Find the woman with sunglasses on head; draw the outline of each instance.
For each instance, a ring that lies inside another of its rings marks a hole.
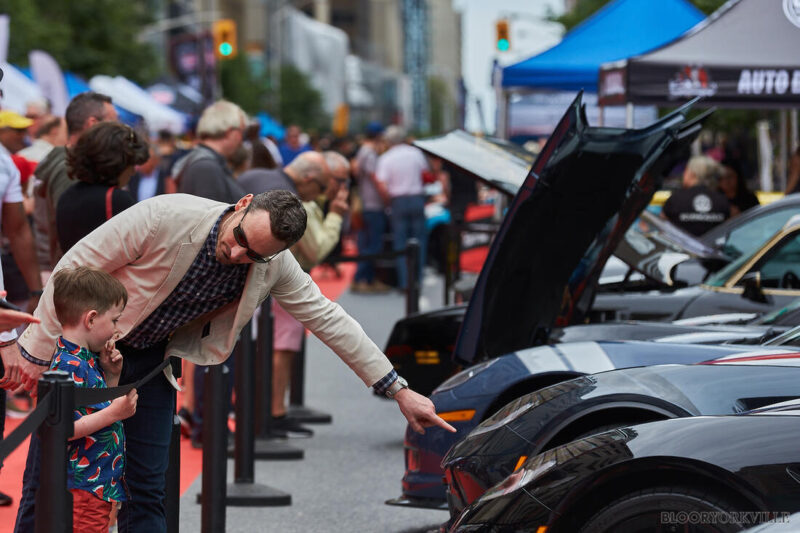
[[[60,247],[65,252],[81,239],[113,216],[133,205],[136,201],[129,192],[122,189],[128,182],[135,171],[135,166],[144,163],[149,158],[148,143],[129,126],[113,122],[103,122],[95,125],[81,135],[74,147],[68,150],[67,159],[69,177],[77,181],[60,197],[56,211],[56,218]]]

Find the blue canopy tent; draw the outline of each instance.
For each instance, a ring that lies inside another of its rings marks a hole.
[[[567,34],[560,43],[537,55],[506,67],[502,69],[502,84],[503,88],[518,87],[597,92],[598,69],[602,63],[623,59],[643,53],[673,40],[704,19],[704,15],[686,0],[614,0]]]
[[[598,86],[598,73],[601,64],[626,58],[643,53],[672,41],[704,19],[704,14],[686,0],[613,0],[567,34],[560,43],[539,54],[501,69],[501,85],[506,96],[511,92],[522,92],[538,90],[584,91],[596,93]],[[505,121],[504,105],[499,103],[499,117]],[[502,124],[497,130],[504,133],[506,124]]]

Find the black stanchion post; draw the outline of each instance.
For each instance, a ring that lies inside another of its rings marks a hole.
[[[419,260],[419,242],[415,239],[410,239],[407,241],[406,254],[406,268],[407,272],[406,289],[406,315],[410,315],[419,311],[419,280],[418,276]]]
[[[174,414],[173,419],[169,452],[169,462],[165,476],[166,480],[165,491],[166,491],[165,506],[168,533],[179,533],[180,513],[180,446],[181,430],[180,419]]]
[[[271,297],[261,304],[258,320],[256,349],[258,354],[255,361],[255,370],[258,377],[255,396],[256,400],[255,410],[256,424],[256,433],[258,438],[269,438],[271,426],[272,382],[272,372],[273,350],[272,344],[273,336],[273,319],[271,311]]]
[[[254,457],[258,460],[295,460],[304,458],[304,451],[273,439],[271,431],[273,345],[273,319],[271,309],[271,297],[262,303],[258,321],[257,352],[254,365],[258,377],[255,388],[255,406],[256,424],[255,428],[257,436],[254,446]]]
[[[313,424],[327,424],[332,422],[332,416],[321,411],[304,406],[304,384],[305,370],[306,348],[306,339],[304,335],[302,340],[300,352],[295,355],[291,372],[290,397],[289,415],[302,423]]]
[[[300,406],[304,405],[304,388],[305,366],[306,344],[306,339],[304,334],[301,344],[300,350],[293,359],[292,363],[290,387],[290,406]]]
[[[221,364],[207,367],[205,371],[203,421],[204,425],[203,438],[202,471],[202,493],[198,495],[198,500],[202,503],[201,520],[201,533],[216,533],[225,531],[226,512],[225,503],[226,492],[227,444],[227,403],[224,399],[227,390],[228,368]]]
[[[255,375],[252,371],[255,357],[251,326],[249,322],[242,331],[239,343],[239,356],[236,362],[236,403],[235,407],[236,417],[235,450],[234,456],[235,464],[234,483],[227,486],[226,504],[233,506],[274,506],[291,505],[291,495],[287,493],[254,482],[255,439],[254,422],[255,394]]]
[[[457,228],[457,222],[452,222],[447,225],[446,233],[445,268],[445,277],[443,301],[444,306],[450,305],[450,293],[453,287],[455,280],[455,272],[456,264],[459,260],[459,256],[456,241],[460,237]]]
[[[67,487],[67,468],[68,460],[67,443],[74,431],[73,417],[74,405],[74,385],[65,371],[48,371],[43,374],[38,383],[38,392],[40,399],[52,390],[49,416],[38,429],[41,442],[40,485],[35,499],[36,510],[35,533],[69,533],[73,532],[72,513],[72,496]]]

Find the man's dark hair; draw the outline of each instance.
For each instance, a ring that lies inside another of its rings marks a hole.
[[[266,210],[270,216],[271,232],[278,239],[290,247],[300,240],[305,232],[307,221],[306,211],[298,197],[289,191],[283,190],[274,190],[255,195],[250,205],[254,209]]]
[[[89,118],[94,117],[98,120],[103,120],[105,103],[112,103],[111,97],[91,91],[87,91],[76,95],[70,102],[66,110],[65,116],[67,123],[68,134],[72,135],[81,131]]]
[[[80,136],[74,147],[68,149],[67,156],[68,174],[70,178],[94,184],[102,184],[110,186],[118,185],[120,176],[126,168],[144,163],[149,159],[149,151],[147,142],[129,126],[114,122],[101,122],[91,127]]]

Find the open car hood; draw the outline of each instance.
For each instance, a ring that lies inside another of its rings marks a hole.
[[[550,328],[580,322],[590,309],[596,284],[604,264],[631,224],[646,206],[662,182],[662,177],[675,163],[699,132],[709,111],[690,121],[684,116],[693,101],[644,129],[589,128],[579,94],[569,107],[536,160],[511,204],[493,243],[470,300],[456,344],[454,356],[461,363],[468,364],[546,342]]]
[[[478,137],[461,130],[455,130],[447,134],[415,141],[413,144],[428,154],[441,159],[465,172],[472,177],[502,191],[509,196],[514,196],[525,180],[529,169],[535,158],[534,154],[508,141],[489,137]]]
[[[709,246],[671,223],[647,211],[643,211],[638,219],[625,233],[614,254],[630,267],[655,281],[668,286],[674,286],[673,270],[676,265],[691,258],[720,263],[728,263],[731,259],[717,249]]]

